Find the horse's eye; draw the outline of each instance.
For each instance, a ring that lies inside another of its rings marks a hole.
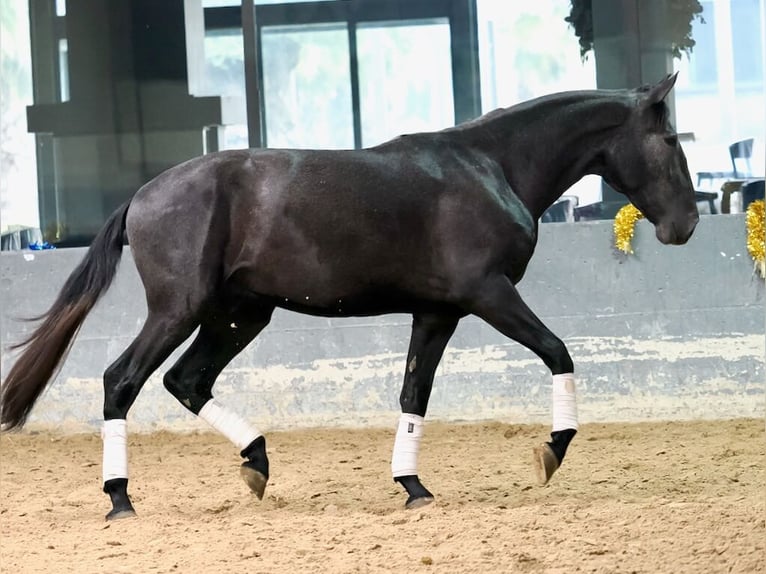
[[[678,136],[674,134],[672,135],[668,135],[664,136],[664,140],[668,145],[672,147],[676,147],[678,143]]]

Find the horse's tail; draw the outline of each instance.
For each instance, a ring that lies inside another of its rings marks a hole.
[[[26,340],[11,348],[25,348],[15,362],[0,388],[0,429],[9,430],[23,426],[34,404],[63,362],[75,336],[87,315],[102,295],[109,287],[115,275],[121,257],[125,233],[125,220],[130,200],[111,215],[94,240],[84,258],[71,274],[50,309],[36,320],[43,321]]]

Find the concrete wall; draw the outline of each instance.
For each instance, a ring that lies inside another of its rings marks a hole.
[[[611,222],[542,225],[538,250],[520,287],[529,305],[567,343],[576,364],[582,422],[764,416],[764,282],[753,275],[753,263],[746,252],[744,215],[704,216],[689,245],[668,248],[657,243],[650,223],[638,222],[634,256],[622,261],[613,254]],[[393,425],[398,415],[398,397],[408,342],[410,318],[406,315],[330,320],[277,311],[271,325],[223,372],[216,386],[217,397],[265,430],[323,425]],[[473,317],[462,321],[439,368],[428,417],[456,421],[496,419],[512,422],[549,422],[549,374],[537,357]],[[85,323],[60,374],[37,405],[28,428],[53,427],[63,430],[95,430],[101,423],[101,374],[137,334],[145,315],[143,291],[127,248],[116,282]],[[21,339],[32,325],[10,319],[44,312],[84,249],[4,254],[0,256],[2,311],[2,369],[5,373],[14,359],[6,345]],[[129,415],[131,430],[205,428],[163,389],[159,370],[147,383]]]

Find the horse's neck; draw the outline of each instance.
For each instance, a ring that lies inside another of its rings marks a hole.
[[[569,94],[547,98],[489,114],[484,127],[491,136],[493,150],[489,152],[496,156],[514,193],[521,199],[536,219],[570,187],[586,174],[601,174],[603,151],[613,136],[615,129],[625,121],[629,110],[624,101],[595,93]]]

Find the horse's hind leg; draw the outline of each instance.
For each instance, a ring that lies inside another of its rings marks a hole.
[[[238,415],[215,401],[212,395],[212,388],[217,377],[223,369],[269,322],[274,307],[238,308],[237,312],[217,313],[215,318],[203,320],[199,333],[193,343],[164,377],[164,385],[179,402],[225,436],[239,448],[240,454],[245,460],[241,467],[241,475],[253,492],[261,499],[269,476],[269,467],[264,438],[261,433]]]
[[[435,371],[442,357],[444,350],[458,323],[460,317],[445,315],[414,315],[412,332],[400,402],[402,413],[398,427],[391,462],[392,473],[395,481],[401,483],[409,495],[405,505],[407,509],[423,506],[433,501],[433,496],[421,483],[418,476],[417,467],[419,448],[423,430],[423,424],[432,387]]]
[[[128,412],[146,380],[161,364],[192,332],[197,324],[193,317],[185,316],[180,319],[167,314],[150,311],[142,330],[126,350],[104,373],[104,428],[102,433],[104,442],[103,461],[104,492],[110,495],[113,508],[106,516],[107,520],[131,516],[135,513],[127,493],[128,476],[127,461],[127,438],[126,419]]]
[[[553,426],[551,436],[552,440],[534,449],[534,464],[539,484],[545,484],[561,464],[569,444],[577,431],[578,425],[573,362],[563,342],[551,332],[527,306],[509,279],[504,276],[496,276],[489,279],[475,300],[470,305],[468,310],[485,320],[502,333],[528,348],[541,358],[553,375],[552,396],[552,410]]]

